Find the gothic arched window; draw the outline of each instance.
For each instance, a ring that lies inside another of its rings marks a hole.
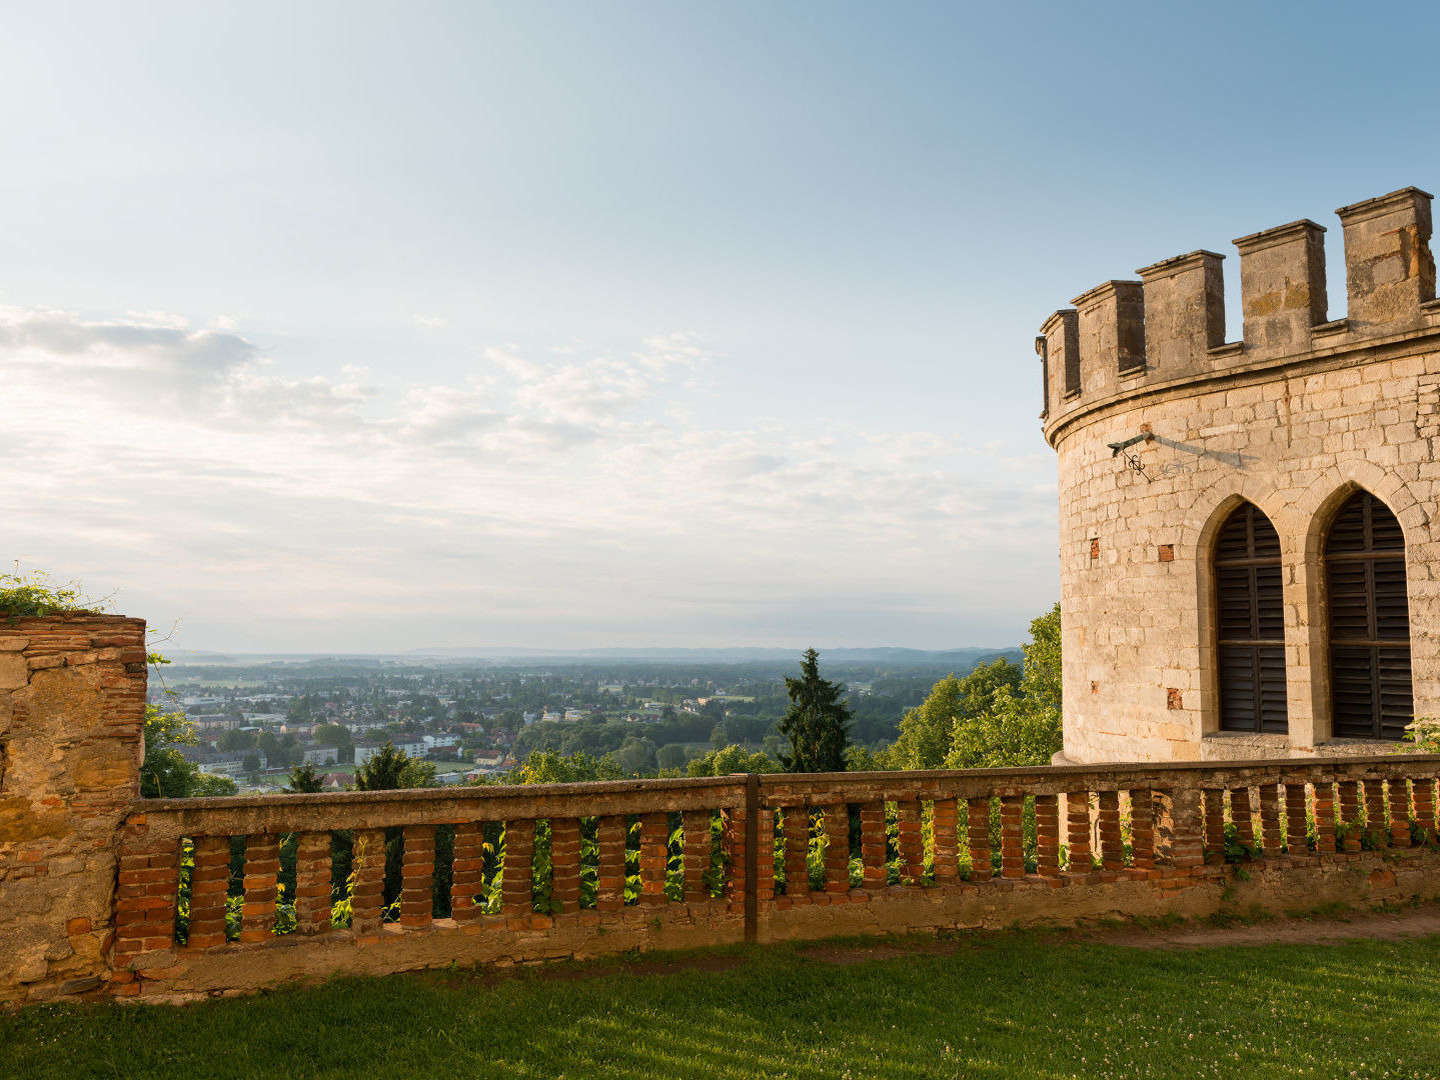
[[[1413,717],[1410,646],[1404,536],[1399,521],[1384,503],[1363,489],[1350,497],[1340,509],[1330,527],[1325,550],[1334,736],[1400,740]]]
[[[1226,731],[1288,733],[1288,726],[1280,540],[1268,517],[1253,504],[1244,503],[1233,511],[1219,531],[1214,547],[1213,562],[1216,596],[1217,656],[1220,728]]]

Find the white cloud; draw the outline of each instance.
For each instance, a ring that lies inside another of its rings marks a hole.
[[[875,644],[913,633],[959,634],[966,605],[995,610],[1033,614],[1054,589],[1028,562],[1053,570],[1053,461],[1043,455],[1004,456],[1004,447],[975,447],[952,433],[879,432],[816,436],[790,417],[738,426],[689,424],[675,401],[711,363],[701,343],[686,334],[658,336],[623,354],[490,347],[460,382],[383,387],[362,368],[306,377],[289,373],[232,329],[192,330],[167,317],[88,321],[66,312],[0,309],[0,359],[9,405],[0,434],[0,482],[22,515],[6,515],[9,542],[39,565],[123,587],[120,607],[162,621],[185,617],[190,647],[391,648],[439,644],[713,641],[819,635]],[[934,646],[982,640],[975,636],[931,639]]]
[[[425,329],[441,329],[449,326],[449,319],[443,316],[417,314],[413,316],[414,323],[418,326]]]

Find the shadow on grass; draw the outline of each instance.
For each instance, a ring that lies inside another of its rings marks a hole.
[[[144,1077],[507,1077],[788,1078],[1143,1077],[1438,1076],[1435,1017],[1440,1014],[1440,938],[1314,946],[1266,946],[1163,952],[1082,943],[1037,932],[836,964],[814,954],[815,945],[726,950],[726,966],[701,970],[673,956],[578,966],[570,976],[531,972],[511,978],[452,970],[378,978],[336,980],[321,987],[190,1007],[44,1006],[0,1019],[0,1076],[21,1078]]]

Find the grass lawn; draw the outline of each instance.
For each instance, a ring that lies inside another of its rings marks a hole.
[[[1440,1077],[1440,938],[1165,951],[1088,943],[1057,936],[1018,934],[947,945],[788,946],[533,969],[510,978],[458,970],[335,982],[319,987],[188,1007],[44,1006],[0,1018],[0,1077],[30,1080],[45,1078],[405,1077],[647,1078],[734,1077],[842,1078],[1271,1077]]]

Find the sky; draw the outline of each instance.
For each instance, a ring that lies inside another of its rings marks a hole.
[[[1239,336],[1237,236],[1307,216],[1329,227],[1332,318],[1344,294],[1336,207],[1411,184],[1437,191],[1440,6],[1307,4],[439,3],[27,4],[6,11],[0,66],[0,559],[71,580],[190,650],[396,652],[427,647],[1005,646],[1058,598],[1055,460],[1041,436],[1037,327],[1095,283],[1201,246],[1227,254],[1230,340]]]

